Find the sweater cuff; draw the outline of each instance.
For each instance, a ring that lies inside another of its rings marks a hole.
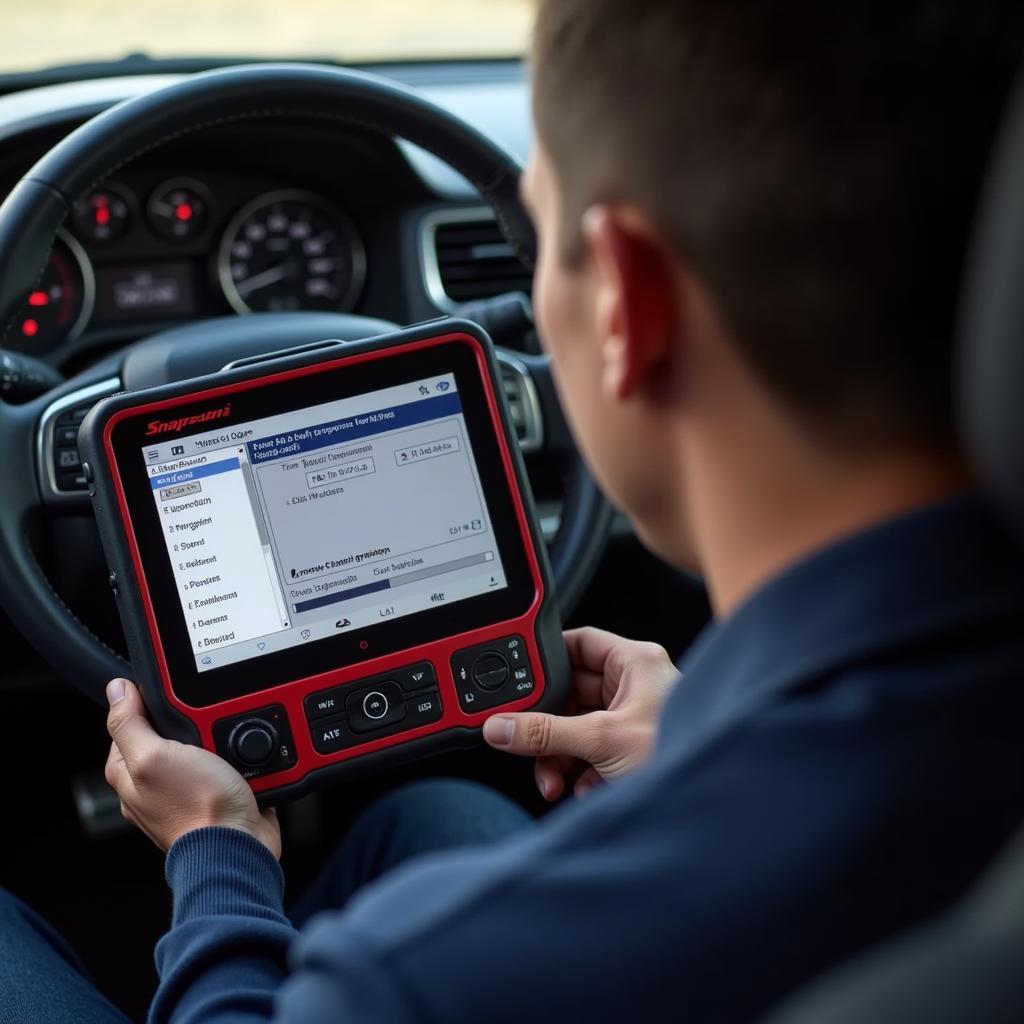
[[[283,905],[284,878],[279,864],[269,850],[252,836],[240,830],[226,827],[204,827],[184,834],[169,849],[165,866],[165,876],[173,894],[173,927],[194,919],[213,915],[252,916],[277,920],[284,918]]]

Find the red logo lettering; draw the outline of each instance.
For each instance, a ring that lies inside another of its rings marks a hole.
[[[205,411],[199,414],[166,420],[153,420],[148,423],[145,437],[168,433],[175,433],[192,426],[199,425],[224,418],[230,415],[231,411],[230,402],[222,407]]]

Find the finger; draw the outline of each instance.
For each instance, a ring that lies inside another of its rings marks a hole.
[[[510,753],[528,756],[567,755],[587,761],[593,761],[598,741],[593,722],[602,712],[575,717],[565,717],[539,713],[526,712],[512,715],[494,715],[484,723],[483,732],[485,740],[492,746]]]
[[[107,722],[108,732],[122,757],[130,774],[134,774],[135,769],[145,755],[150,753],[162,742],[146,719],[144,706],[137,688],[128,680],[116,679],[107,685],[107,695],[110,706]]]
[[[121,771],[125,770],[123,758],[115,743],[111,742],[105,765],[105,776],[112,786],[111,778],[116,775]]]
[[[110,746],[106,763],[106,769],[110,770],[123,765],[123,758],[116,744],[112,742]]]
[[[556,802],[564,794],[565,788],[564,777],[556,773],[536,770],[535,777],[539,792],[544,800],[551,803]]]
[[[112,743],[105,766],[104,773],[107,782],[118,795],[123,797],[134,789],[127,767],[116,745]]]
[[[566,631],[564,638],[573,670],[594,672],[602,676],[605,685],[612,694],[617,690],[627,666],[641,662],[671,666],[671,660],[664,648],[653,642],[628,640],[609,632],[591,627]]]
[[[539,791],[546,801],[552,802],[560,798],[565,788],[565,776],[576,763],[576,759],[566,756],[550,756],[536,758],[534,766],[535,780]]]
[[[580,776],[576,781],[573,788],[574,793],[577,797],[582,796],[602,782],[601,775],[592,767],[588,767]]]
[[[566,631],[563,635],[571,665],[577,670],[581,669],[604,676],[607,661],[617,647],[631,642],[610,632],[594,627],[584,627]]]

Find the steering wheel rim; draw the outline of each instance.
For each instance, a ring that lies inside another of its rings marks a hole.
[[[57,144],[29,170],[0,206],[0,325],[6,334],[26,295],[35,286],[46,265],[53,240],[73,203],[126,163],[167,142],[204,129],[248,120],[282,117],[323,120],[406,139],[443,160],[469,180],[491,206],[502,233],[524,261],[533,266],[536,245],[532,227],[518,199],[519,166],[515,158],[470,125],[405,88],[364,73],[312,65],[263,65],[210,71],[122,103],[89,120]],[[50,582],[37,555],[37,525],[44,504],[37,474],[36,442],[41,418],[53,394],[22,405],[0,404],[0,451],[4,452],[8,476],[0,493],[0,603],[21,633],[74,685],[99,702],[107,679],[130,672],[130,665],[76,617]],[[562,524],[550,555],[564,617],[572,610],[595,571],[610,528],[611,512],[577,454],[569,475]],[[560,416],[546,362],[529,360],[547,418]],[[548,433],[567,435],[563,426]]]

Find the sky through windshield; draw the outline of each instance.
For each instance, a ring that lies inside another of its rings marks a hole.
[[[532,0],[172,0],[44,0],[40,3],[0,0],[0,72],[35,69],[56,64],[117,59],[140,51],[153,57],[240,56],[280,58],[319,57],[353,61],[383,59],[520,55],[524,52],[533,6]]]

